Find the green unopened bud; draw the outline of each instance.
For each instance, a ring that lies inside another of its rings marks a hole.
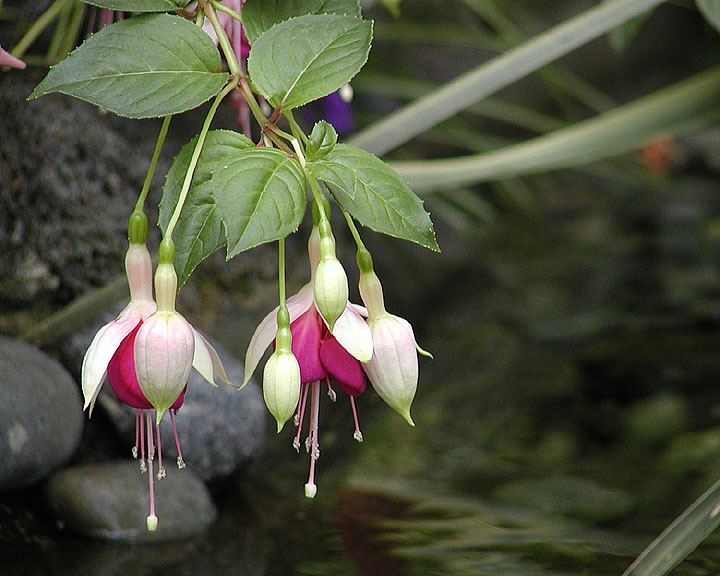
[[[318,309],[332,331],[336,321],[345,310],[347,305],[349,292],[347,276],[341,263],[333,254],[332,257],[322,257],[317,267],[313,283],[313,291],[314,299]]]
[[[263,396],[267,407],[277,422],[277,433],[281,431],[286,421],[293,416],[299,400],[301,381],[299,364],[293,353],[289,350],[281,349],[276,349],[265,365],[263,376]]]

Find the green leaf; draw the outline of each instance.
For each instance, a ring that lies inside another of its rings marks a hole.
[[[242,150],[255,147],[253,143],[243,135],[228,130],[215,130],[208,133],[195,170],[187,198],[180,215],[173,237],[175,244],[175,266],[180,287],[184,283],[198,264],[225,244],[225,237],[210,181],[213,172],[219,164],[225,162],[233,155]],[[180,192],[197,140],[197,135],[180,150],[167,174],[159,212],[159,224],[163,231],[166,229],[178,199]]]
[[[323,121],[319,121],[315,125],[309,137],[309,141],[306,147],[306,153],[307,159],[311,161],[319,159],[329,153],[333,148],[337,142],[337,134],[333,126],[327,122]]]
[[[429,214],[424,210],[422,200],[412,192],[403,179],[385,163],[373,155],[361,149],[344,144],[337,144],[332,151],[318,161],[308,163],[308,169],[317,178],[325,183],[340,206],[362,224],[378,232],[412,241],[432,250],[439,251]]]
[[[720,0],[696,0],[696,3],[700,11],[709,23],[716,28],[716,30],[720,31]]]
[[[243,6],[243,26],[248,42],[252,45],[265,32],[275,25],[292,18],[310,14],[330,14],[354,16],[359,18],[361,14],[361,8],[358,0],[248,0]]]
[[[141,12],[163,12],[181,9],[185,7],[191,0],[83,0],[85,3],[109,9],[126,11]]]
[[[348,16],[322,14],[302,16],[274,26],[259,38],[250,51],[248,69],[254,86],[273,106],[292,109],[334,92],[351,79],[362,67],[367,59],[372,36],[372,22]]]
[[[202,29],[181,17],[165,14],[145,14],[126,19],[104,28],[71,53],[64,61],[53,67],[45,78],[35,89],[30,99],[54,92],[61,92],[87,101],[123,116],[134,118],[157,117],[183,112],[196,107],[216,94],[226,83],[228,74],[220,72],[221,62],[219,53],[212,40]]]
[[[211,181],[213,192],[226,231],[228,259],[243,251],[263,243],[280,239],[297,230],[305,212],[307,199],[304,175],[300,163],[279,150],[270,148],[254,148],[241,151],[233,155],[230,161],[217,166]]]

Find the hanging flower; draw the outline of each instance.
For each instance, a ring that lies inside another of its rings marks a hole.
[[[371,359],[373,346],[370,331],[363,317],[366,313],[364,308],[346,301],[345,309],[335,322],[332,333],[319,311],[313,296],[315,273],[320,259],[319,248],[320,239],[318,229],[314,228],[307,246],[311,264],[311,280],[296,294],[286,300],[292,338],[291,348],[299,366],[300,380],[300,402],[295,401],[290,412],[285,412],[288,418],[294,410],[298,431],[293,442],[294,447],[299,451],[302,426],[306,408],[310,411],[309,431],[305,445],[311,456],[310,473],[305,493],[309,497],[313,497],[317,490],[314,480],[315,462],[319,456],[318,414],[321,383],[326,383],[331,398],[337,398],[330,382],[334,382],[349,395],[355,427],[354,436],[358,441],[362,441],[354,398],[365,390],[365,382],[361,364]],[[265,317],[256,330],[249,345],[245,361],[245,383],[249,380],[268,346],[275,340],[278,325],[276,308]],[[310,394],[310,406],[306,404]]]
[[[130,302],[117,318],[98,331],[84,357],[82,368],[82,386],[86,408],[92,409],[106,377],[116,395],[123,402],[136,409],[136,441],[133,450],[134,458],[140,456],[140,467],[143,472],[149,468],[150,513],[147,519],[148,530],[155,530],[158,522],[155,512],[153,463],[156,453],[158,457],[158,480],[166,475],[163,465],[159,424],[164,413],[169,410],[172,428],[178,454],[177,465],[181,468],[185,467],[174,421],[174,414],[182,404],[190,370],[193,366],[205,379],[214,385],[214,372],[224,381],[230,383],[216,351],[174,308],[177,280],[173,265],[161,260],[156,277],[156,290],[159,306],[152,298],[153,275],[150,255],[144,243],[131,242],[125,260],[126,271],[131,297]],[[153,428],[151,409],[155,409],[155,434]]]
[[[417,345],[411,324],[405,320],[389,313],[385,310],[382,286],[371,266],[369,270],[361,271],[359,286],[361,296],[369,314],[367,322],[371,330],[373,343],[373,356],[363,367],[375,390],[388,405],[404,417],[410,425],[415,426],[409,411],[416,392],[418,377],[418,352],[428,356],[432,356]]]

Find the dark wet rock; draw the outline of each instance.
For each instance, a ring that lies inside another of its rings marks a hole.
[[[0,490],[8,490],[30,485],[40,480],[69,459],[77,448],[81,437],[83,425],[80,396],[75,383],[70,375],[59,363],[35,348],[21,341],[0,337],[0,425]]]
[[[0,140],[0,240],[0,300],[24,304],[39,298],[66,301],[93,286],[102,285],[122,270],[127,218],[142,184],[151,151],[148,144],[156,130],[152,121],[134,123],[135,132],[146,135],[148,143],[130,143],[117,128],[118,120],[100,112],[98,108],[66,96],[52,96],[29,102],[25,100],[39,80],[30,74],[9,74],[0,80],[0,114],[3,136]]]
[[[253,379],[242,390],[226,385],[216,378],[219,386],[213,388],[194,369],[190,376],[183,406],[179,410],[176,420],[184,460],[204,481],[228,476],[260,451],[266,430],[266,413],[261,391]],[[118,400],[109,385],[104,385],[97,401],[106,411],[122,442],[126,443],[128,456],[135,441],[135,410]],[[76,333],[68,338],[63,349],[63,357],[67,365],[78,372],[86,349],[100,325]],[[244,374],[244,365],[227,350],[216,342],[211,340],[222,360],[229,378],[235,385],[241,385]],[[169,418],[165,417],[161,425],[161,434],[164,439],[163,450],[170,462],[177,457]],[[113,315],[109,314],[103,317],[102,322],[111,320]]]
[[[604,486],[592,480],[573,477],[555,477],[549,478],[513,481],[498,487],[493,496],[501,501],[551,514],[592,522],[605,523],[620,520],[628,516],[633,509],[634,502],[631,496],[623,491]]]
[[[141,541],[150,541],[180,539],[201,533],[215,521],[217,513],[206,486],[192,470],[166,466],[167,476],[155,482],[156,511],[159,521],[157,530],[151,533],[147,530],[146,523],[149,507],[148,473],[141,473],[136,460],[123,461],[66,468],[53,475],[45,485],[44,492],[48,507],[54,515],[59,526],[83,535],[110,540]]]

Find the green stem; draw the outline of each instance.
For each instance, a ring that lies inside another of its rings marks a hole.
[[[73,7],[72,3],[68,3],[63,8],[58,15],[57,22],[54,29],[53,34],[47,53],[47,57],[48,61],[53,63],[59,61],[61,58],[63,40],[67,32],[71,15],[73,11]]]
[[[72,0],[56,0],[34,23],[19,42],[9,53],[17,58],[21,58],[30,46],[38,37],[59,15],[62,11]]]
[[[248,83],[246,78],[243,78],[239,84],[239,88],[249,107],[251,112],[260,126],[263,126],[268,122]]]
[[[235,11],[216,0],[210,0],[210,2],[217,11],[221,11],[229,15],[242,24],[242,18],[241,14]]]
[[[68,31],[60,48],[60,56],[65,56],[71,51],[76,44],[85,16],[87,5],[83,2],[76,2],[73,11],[68,27]]]
[[[213,3],[207,0],[200,0],[200,4],[204,11],[206,16],[210,21],[217,36],[219,44],[226,58],[231,74],[239,78],[244,77],[235,53],[232,47],[228,37],[218,17]]]
[[[720,66],[593,118],[533,139],[488,153],[452,159],[396,163],[392,165],[408,182],[416,192],[452,188],[465,184],[520,176],[581,165],[628,153],[658,137],[695,127],[698,121],[717,114],[717,102],[720,97]]]
[[[228,94],[237,86],[238,78],[233,78],[218,95],[210,108],[198,137],[178,199],[173,213],[164,234],[164,238],[172,238],[172,234],[177,223],[189,190],[192,180],[210,125],[220,103],[224,98]]]
[[[367,250],[360,236],[356,225],[351,216],[344,210],[342,210],[343,215],[345,218],[349,229],[356,243],[358,250],[362,250],[367,251]]]
[[[382,154],[406,142],[420,133],[489,95],[521,78],[641,13],[661,4],[666,0],[608,0],[585,12],[558,25],[525,43],[461,76],[423,98],[403,108],[376,124],[356,134],[349,143],[376,154]]]
[[[320,187],[318,182],[312,174],[303,166],[306,178],[310,186],[320,219],[320,222],[328,222],[328,216],[325,209],[324,200],[325,197]]]
[[[307,136],[297,122],[294,117],[292,110],[283,110],[283,115],[287,120],[292,133],[303,145],[307,145],[309,140]]]
[[[278,285],[279,305],[281,308],[286,306],[286,288],[285,265],[285,240],[281,238],[278,242]]]
[[[155,172],[160,155],[169,127],[172,115],[169,115],[164,118],[156,143],[149,167],[144,181],[142,189],[135,206],[135,210],[139,211],[143,211],[144,204],[148,194]]]

